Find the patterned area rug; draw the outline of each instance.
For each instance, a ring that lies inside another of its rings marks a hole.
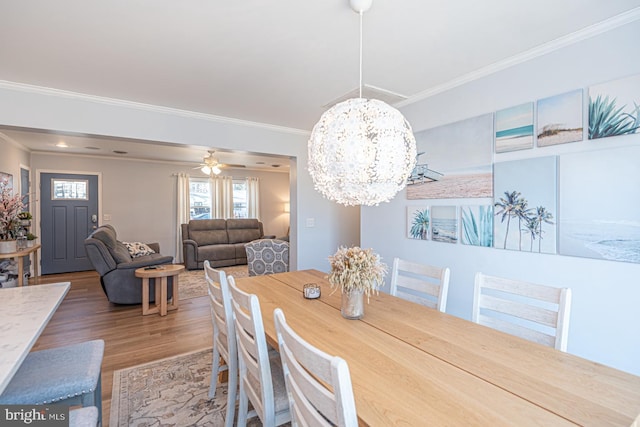
[[[211,349],[209,348],[120,370],[114,372],[110,419],[109,426],[113,427],[182,426],[204,426],[219,427],[224,425],[227,394],[227,383],[219,385],[214,399],[209,399],[208,392],[211,370]],[[253,418],[246,424],[251,427],[257,427],[262,425],[258,418]]]
[[[204,277],[204,270],[185,270],[180,276],[179,299],[182,300],[205,296],[207,295],[206,281]],[[233,274],[234,278],[248,277],[248,270],[247,265],[236,265],[238,266],[224,267],[219,269],[225,271],[228,276]]]

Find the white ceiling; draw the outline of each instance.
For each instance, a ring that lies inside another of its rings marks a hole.
[[[0,80],[173,108],[309,131],[324,111],[323,106],[358,87],[358,15],[350,9],[348,0],[301,1],[297,0],[258,1],[177,0],[0,0]],[[405,104],[469,78],[514,62],[554,45],[580,38],[612,23],[640,17],[640,0],[540,0],[531,2],[507,0],[454,0],[437,2],[420,0],[376,0],[364,17],[364,83],[409,97]],[[33,150],[46,150],[53,140],[42,137],[26,145]],[[192,155],[191,160],[200,161],[207,148],[199,146]],[[11,130],[0,130],[15,141],[25,136]],[[109,153],[111,144],[123,141],[100,141]],[[135,151],[130,142],[124,151]]]

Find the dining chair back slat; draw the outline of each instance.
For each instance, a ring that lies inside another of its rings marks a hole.
[[[213,269],[208,261],[204,261],[205,278],[207,285],[212,317],[213,335],[212,368],[209,392],[209,397],[214,399],[220,377],[220,373],[226,370],[228,374],[227,409],[225,417],[225,427],[232,427],[234,421],[238,382],[238,359],[235,329],[231,305],[231,300],[226,273],[221,270]]]
[[[477,273],[475,279],[472,321],[548,346],[553,347],[562,351],[566,351],[567,347],[571,300],[571,290],[567,288],[559,288]]]
[[[345,360],[339,357],[330,355],[311,345],[297,334],[286,322],[285,317],[281,309],[277,308],[274,312],[274,317],[283,369],[289,398],[289,403],[292,416],[292,424],[296,426],[327,427],[331,426],[354,427],[358,424],[349,368]]]
[[[449,268],[444,268],[412,262],[398,258],[394,258],[391,280],[390,290],[390,294],[440,311],[445,313],[447,300],[450,272]]]
[[[231,297],[231,301],[238,351],[240,385],[238,417],[238,425],[243,426],[250,415],[247,402],[251,402],[256,414],[266,427],[278,426],[291,420],[287,401],[282,370],[279,358],[269,354],[259,302],[256,295],[245,293],[236,286],[234,278],[230,276],[228,279]]]

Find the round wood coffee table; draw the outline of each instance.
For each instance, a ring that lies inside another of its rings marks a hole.
[[[162,264],[164,265],[150,266],[153,268],[145,267],[136,269],[135,276],[142,278],[142,315],[158,313],[162,316],[166,316],[168,310],[174,310],[178,308],[179,292],[179,275],[184,269],[184,265],[172,264]],[[155,307],[150,308],[149,303],[150,298],[149,279],[154,279],[155,289]],[[168,281],[167,277],[173,277],[173,292],[170,306],[167,300],[168,294],[167,285]]]

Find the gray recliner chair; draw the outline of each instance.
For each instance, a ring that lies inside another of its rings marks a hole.
[[[157,253],[132,258],[124,244],[117,240],[116,230],[110,225],[103,225],[94,230],[84,241],[86,252],[94,268],[100,275],[101,284],[109,302],[120,304],[140,304],[142,300],[142,290],[141,279],[135,276],[135,270],[139,268],[153,265],[170,264],[174,261],[172,256],[164,256],[159,253],[159,243],[146,244]],[[172,277],[169,277],[168,286],[168,298],[172,298]],[[155,301],[155,286],[150,286],[150,301]]]

